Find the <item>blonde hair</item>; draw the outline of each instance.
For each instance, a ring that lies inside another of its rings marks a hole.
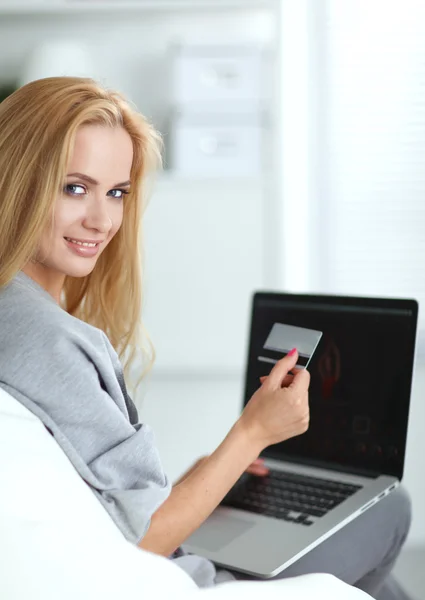
[[[149,357],[148,369],[154,360],[154,351],[141,320],[142,294],[142,261],[141,250],[142,216],[145,208],[147,176],[161,165],[161,143],[159,135],[147,121],[118,93],[104,89],[91,79],[71,77],[52,77],[31,82],[17,90],[0,104],[0,288],[5,285],[34,257],[41,235],[54,214],[54,202],[65,180],[66,170],[72,150],[76,132],[81,125],[98,124],[110,127],[123,127],[131,137],[133,144],[133,161],[131,171],[131,188],[124,205],[122,226],[100,256],[94,269],[88,276],[79,278],[66,277],[61,300],[62,307],[72,315],[103,330],[108,337],[124,364],[124,370],[127,377],[139,350]],[[139,383],[147,368],[138,379]]]

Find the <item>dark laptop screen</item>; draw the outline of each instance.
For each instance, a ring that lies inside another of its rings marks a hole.
[[[308,367],[311,376],[310,391],[310,426],[307,433],[266,449],[263,455],[360,473],[377,474],[384,473],[402,477],[406,440],[418,308],[416,300],[382,299],[264,293],[257,293],[254,297],[245,391],[245,404],[260,385],[259,377],[268,374],[273,366],[264,361],[264,345],[275,323],[317,330],[324,332]]]

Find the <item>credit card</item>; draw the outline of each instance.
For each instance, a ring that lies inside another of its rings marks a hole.
[[[267,337],[262,349],[261,353],[258,357],[258,361],[273,364],[288,354],[291,349],[296,348],[299,356],[296,367],[306,369],[322,336],[323,332],[306,328],[279,323],[274,323]]]

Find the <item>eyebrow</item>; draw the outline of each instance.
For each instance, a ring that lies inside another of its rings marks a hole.
[[[69,177],[76,177],[85,181],[93,185],[99,185],[99,182],[94,179],[91,177],[82,173],[77,172],[75,173],[71,173],[66,176]],[[129,180],[124,182],[115,184],[113,187],[123,187],[128,186],[132,183]]]

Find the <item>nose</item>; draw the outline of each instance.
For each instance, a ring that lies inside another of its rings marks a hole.
[[[107,200],[99,194],[88,203],[83,225],[88,229],[95,230],[103,234],[108,234],[113,224],[108,209]]]

